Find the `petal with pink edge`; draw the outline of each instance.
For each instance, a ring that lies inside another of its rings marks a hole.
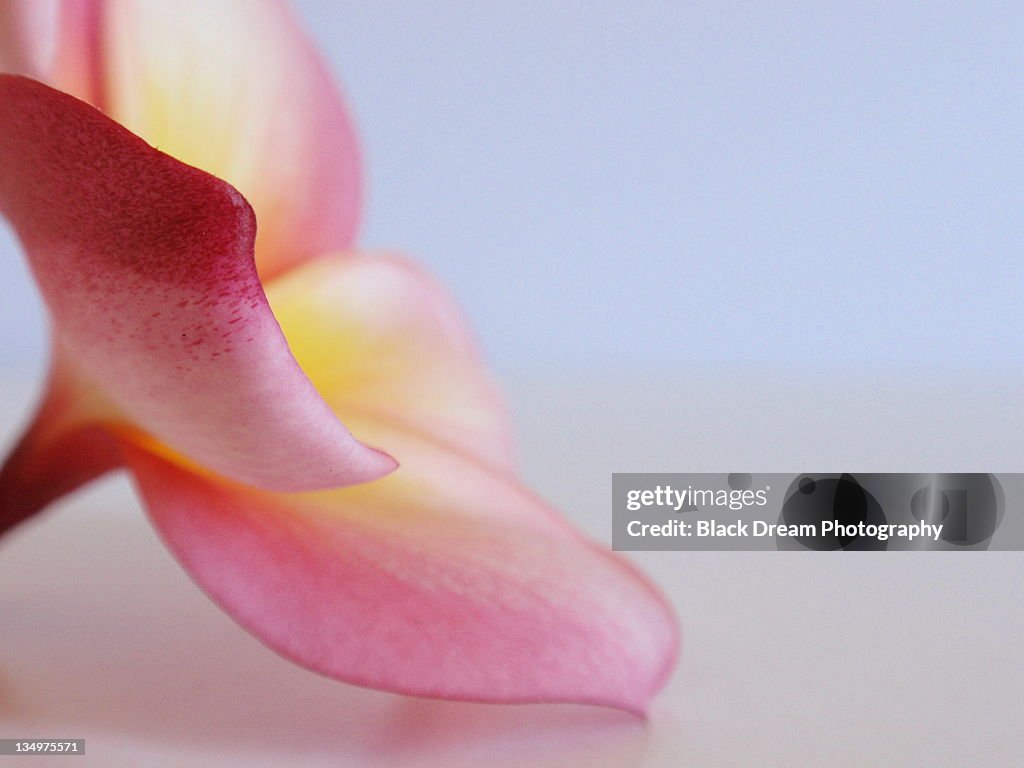
[[[175,0],[107,0],[104,13],[104,109],[108,114],[164,152],[233,184],[252,205],[260,225],[256,243],[257,268],[265,279],[307,259],[353,244],[360,211],[361,177],[357,147],[347,110],[326,67],[284,3],[277,0]]]
[[[85,0],[0,0],[0,24],[9,19],[0,38],[0,67],[36,78],[89,102],[167,154],[230,182],[253,207],[260,225],[256,243],[257,266],[264,279],[306,259],[352,245],[360,212],[361,178],[357,146],[348,112],[327,68],[283,1],[277,0]]]
[[[435,449],[421,443],[393,475],[374,483],[342,490],[297,496],[272,495],[193,474],[138,448],[127,448],[127,459],[156,528],[195,581],[226,611],[273,650],[314,671],[355,684],[402,693],[450,699],[498,702],[572,702],[605,705],[643,714],[673,667],[679,638],[672,614],[654,588],[626,562],[578,538],[537,500],[508,480],[454,456],[426,456]],[[441,464],[452,472],[438,475]]]
[[[306,490],[364,481],[383,475],[395,467],[391,458],[358,442],[334,416],[294,360],[263,293],[251,255],[255,224],[250,206],[230,185],[159,152],[84,103],[29,79],[0,75],[0,206],[19,235],[51,315],[58,343],[126,418],[191,459],[235,480],[277,490]]]
[[[512,469],[515,465],[511,423],[499,392],[455,303],[440,284],[410,262],[389,254],[345,254],[306,264],[267,285],[268,298],[298,363],[340,419],[359,418],[383,421],[426,435],[500,467]]]

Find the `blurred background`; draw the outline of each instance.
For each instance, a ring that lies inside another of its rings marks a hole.
[[[591,536],[609,542],[612,471],[1021,471],[1022,463],[1024,173],[1020,172],[1024,79],[1024,10],[994,3],[432,2],[298,0],[298,11],[342,81],[360,131],[368,176],[362,244],[412,253],[442,277],[464,305],[509,393],[520,432],[524,480]],[[648,721],[573,707],[493,707],[406,699],[322,680],[274,656],[205,599],[157,540],[122,474],[63,501],[4,541],[0,574],[0,730],[2,735],[85,736],[104,766],[170,765],[549,766],[808,765],[1009,765],[1019,763],[1023,556],[1019,553],[927,554],[629,553],[665,591],[685,627],[683,659]],[[45,359],[44,313],[9,230],[0,224],[0,442],[9,444],[30,408]]]
[[[473,320],[493,364],[504,375],[604,374],[655,379],[663,373],[721,368],[885,372],[897,369],[938,369],[951,374],[1003,376],[1024,371],[1018,344],[1024,328],[1019,292],[1024,280],[1024,175],[1020,171],[1024,75],[1024,12],[998,3],[613,3],[335,2],[300,0],[297,9],[342,79],[362,136],[369,181],[362,244],[400,249],[422,259],[452,287]],[[0,362],[42,366],[45,336],[40,305],[7,228],[0,231]]]

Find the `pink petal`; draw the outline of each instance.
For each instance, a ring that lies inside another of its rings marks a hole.
[[[392,476],[365,486],[301,496],[274,495],[195,475],[141,450],[128,448],[127,458],[156,527],[193,579],[245,628],[282,655],[319,673],[355,684],[413,695],[494,702],[573,702],[599,704],[642,713],[673,667],[679,637],[670,611],[654,588],[626,562],[579,539],[528,493],[499,476],[452,455],[421,459],[424,452],[444,453],[422,442]],[[449,474],[435,472],[446,464]]]
[[[46,391],[31,425],[0,469],[0,534],[26,519],[58,498],[122,464],[121,452],[111,433],[102,426],[103,421],[114,416],[111,407],[93,387],[89,386],[58,348],[55,352]]]
[[[36,76],[45,68],[55,29],[60,0],[40,0],[28,3],[2,0],[0,4],[0,71]]]
[[[284,3],[277,0],[176,0],[173,4],[158,0],[107,0],[104,49],[106,69],[104,109],[113,117],[162,150],[233,184],[253,206],[259,223],[256,251],[259,273],[266,278],[304,260],[352,245],[360,212],[361,179],[358,152],[349,116],[331,75]]]
[[[101,24],[102,0],[0,0],[0,72],[19,74],[58,85],[61,90],[96,104],[100,93],[101,61]]]
[[[515,467],[511,424],[495,382],[486,369],[463,317],[443,287],[411,263],[389,254],[347,254],[304,265],[268,285],[268,297],[297,361],[339,418],[371,418],[423,434],[502,468]]]
[[[273,0],[63,0],[56,12],[45,13],[37,0],[13,0],[9,13],[30,21],[19,23],[7,43],[0,37],[0,59],[37,60],[36,66],[13,69],[88,101],[162,151],[231,183],[251,203],[259,223],[255,258],[264,279],[305,260],[352,245],[360,216],[361,175],[357,147],[347,110],[327,68],[283,2]]]
[[[227,184],[156,151],[84,103],[23,77],[0,76],[0,206],[20,236],[53,320],[55,337],[84,375],[101,388],[123,415],[172,449],[233,479],[276,490],[313,489],[369,480],[393,469],[394,460],[357,442],[331,412],[294,361],[264,295],[251,257],[255,222],[246,201]]]

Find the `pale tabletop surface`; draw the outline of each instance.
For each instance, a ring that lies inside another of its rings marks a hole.
[[[1021,725],[1024,556],[1017,553],[639,553],[635,556],[670,596],[684,624],[685,642],[681,663],[646,723],[621,713],[574,706],[491,706],[421,701],[349,687],[307,673],[267,651],[204,598],[153,535],[125,479],[102,481],[0,542],[0,737],[86,738],[88,755],[80,762],[49,759],[59,765],[292,766],[709,766],[1006,766],[1019,764],[1024,745]],[[510,387],[521,429],[524,472],[534,486],[601,541],[610,535],[611,471],[1021,471],[1024,467],[1024,413],[1018,405],[1022,382],[954,381],[919,371],[887,380],[740,376],[666,379],[659,385],[523,383]],[[0,437],[9,439],[28,408],[31,385],[0,377]]]

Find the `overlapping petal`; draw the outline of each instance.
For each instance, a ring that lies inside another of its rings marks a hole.
[[[396,452],[404,457],[401,468],[384,480],[343,490],[289,497],[255,491],[184,470],[143,450],[129,449],[128,460],[154,524],[178,559],[210,597],[270,647],[298,663],[329,676],[362,685],[416,695],[499,702],[558,701],[600,704],[642,713],[672,667],[679,638],[669,609],[642,576],[622,561],[580,540],[535,498],[494,472],[415,437],[395,435]]]
[[[424,435],[503,468],[513,469],[515,464],[511,424],[499,392],[456,305],[443,287],[413,264],[392,254],[342,254],[305,265],[267,285],[268,297],[297,361],[339,418],[386,422]]]
[[[263,293],[251,256],[255,222],[246,201],[227,184],[155,150],[84,103],[26,78],[0,75],[0,207],[18,233],[52,317],[57,344],[128,419],[193,460],[233,479],[276,490],[300,490],[335,486],[377,478],[394,468],[393,459],[356,441],[331,412],[295,362]]]
[[[349,252],[358,212],[359,167],[346,111],[324,68],[282,4],[274,0],[43,0],[0,0],[0,69],[28,74],[95,104],[109,116],[29,79],[0,75],[0,207],[20,236],[53,320],[55,353],[49,388],[38,415],[0,474],[0,532],[66,491],[123,462],[132,470],[153,521],[179,560],[211,597],[269,646],[313,670],[355,683],[413,694],[488,701],[578,701],[642,711],[672,668],[679,639],[672,614],[654,588],[623,560],[590,544],[514,479],[511,431],[499,397],[452,302],[432,280],[398,258]],[[395,467],[395,460],[355,440],[341,421],[368,443],[384,447],[403,464],[396,473],[363,486],[336,487],[381,477]],[[272,312],[257,273],[268,283]]]
[[[136,435],[123,434],[128,460],[153,521],[182,564],[211,597],[267,645],[303,665],[330,676],[368,686],[421,695],[489,701],[576,701],[643,711],[672,666],[679,638],[671,613],[652,586],[620,559],[585,542],[558,514],[519,485],[508,470],[508,427],[496,406],[494,387],[451,300],[426,276],[394,257],[350,256],[311,264],[271,288],[269,295],[296,356],[336,413],[367,439],[386,447],[402,464],[391,476],[365,485],[310,494],[280,495],[244,488],[208,474],[187,471]]]
[[[274,0],[60,0],[0,0],[0,66],[44,80],[58,89],[89,101],[163,152],[231,183],[253,206],[260,226],[256,244],[257,267],[265,279],[314,256],[351,246],[359,221],[361,183],[358,153],[348,112],[325,66],[284,3]]]

